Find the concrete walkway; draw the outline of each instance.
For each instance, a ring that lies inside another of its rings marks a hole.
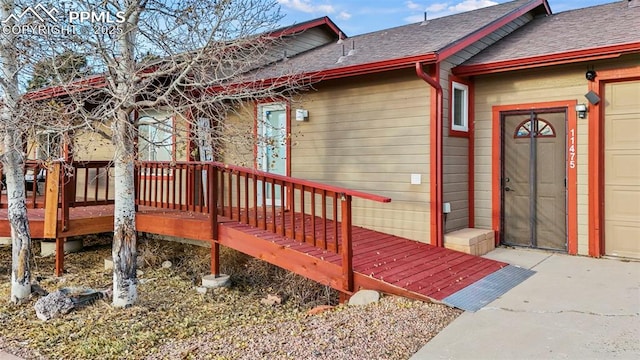
[[[465,312],[414,355],[411,360],[433,359],[640,359],[640,262],[627,262],[609,259],[597,259],[530,250],[499,248],[485,256],[491,258],[535,270],[537,273],[476,313]]]
[[[22,360],[22,358],[18,357],[3,351],[0,351],[0,360]]]

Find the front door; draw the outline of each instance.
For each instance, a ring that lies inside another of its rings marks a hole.
[[[287,175],[287,122],[286,105],[277,103],[279,104],[274,104],[260,105],[259,110],[258,127],[257,162],[259,170],[280,175]],[[267,185],[266,190],[266,194],[259,194],[258,201],[261,202],[264,195],[266,204],[281,204],[282,191],[281,187],[276,186],[273,194],[271,187]],[[257,188],[261,189],[261,185]]]
[[[557,110],[511,114],[502,115],[503,160],[502,177],[503,225],[503,244],[567,251],[566,213],[566,172],[565,135],[566,112]]]

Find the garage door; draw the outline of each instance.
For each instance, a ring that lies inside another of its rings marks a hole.
[[[640,80],[607,84],[605,90],[605,142],[604,147],[605,165],[605,253],[609,255],[640,259]]]

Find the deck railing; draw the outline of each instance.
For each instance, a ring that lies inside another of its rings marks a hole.
[[[353,291],[352,244],[352,202],[354,198],[380,202],[391,202],[389,198],[324,184],[216,162],[140,162],[135,165],[135,186],[136,205],[171,210],[196,212],[208,215],[211,223],[211,239],[218,240],[218,216],[305,243],[311,246],[340,255],[342,260],[343,286],[346,291]],[[107,161],[74,162],[65,166],[29,161],[26,166],[26,172],[35,175],[32,189],[27,202],[29,208],[47,208],[45,202],[57,199],[59,206],[53,208],[50,217],[51,233],[56,235],[57,209],[62,211],[62,231],[69,230],[69,209],[75,207],[114,204],[112,163]],[[41,196],[38,186],[39,181],[46,184],[46,196]],[[52,172],[56,174],[51,183],[47,181]],[[0,208],[6,207],[0,196]],[[38,179],[36,174],[43,174],[44,178]],[[43,173],[44,168],[50,169]]]
[[[45,168],[43,163],[33,160],[28,160],[25,164],[24,173],[25,171],[25,186],[27,191],[26,198],[26,202],[27,208],[45,208],[44,197],[39,196],[41,189],[46,180],[46,171],[41,171]],[[0,163],[0,177],[2,180],[1,188],[4,192],[6,189],[6,178]],[[7,208],[6,198],[0,197],[0,208]]]
[[[113,203],[112,164],[108,161],[91,161],[83,162],[77,161],[60,167],[61,171],[60,178],[61,193],[66,194],[66,199],[60,199],[60,205],[65,204],[69,207],[89,206],[111,204]],[[57,162],[46,163],[38,160],[28,160],[25,164],[25,180],[27,208],[46,208],[45,185],[52,169]],[[6,190],[4,176],[0,164],[0,174],[3,184],[2,190]],[[7,205],[3,197],[0,197],[0,208],[6,208]]]
[[[137,165],[138,180],[136,184],[138,205],[167,209],[177,209],[209,214],[212,224],[212,237],[217,240],[217,215],[341,255],[342,261],[344,288],[351,292],[353,285],[352,252],[352,199],[357,198],[380,202],[391,202],[389,198],[314,182],[216,162],[144,162]]]

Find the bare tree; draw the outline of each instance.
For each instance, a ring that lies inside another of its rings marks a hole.
[[[27,212],[25,178],[25,164],[29,150],[27,144],[35,140],[38,133],[44,131],[56,138],[64,138],[65,134],[74,127],[83,126],[69,120],[75,118],[70,114],[78,108],[77,104],[60,102],[55,99],[43,101],[30,97],[25,93],[29,85],[57,85],[62,91],[64,82],[82,75],[82,61],[67,47],[62,34],[55,31],[49,31],[57,20],[37,13],[47,8],[39,2],[0,0],[1,33],[0,38],[0,131],[2,137],[2,149],[0,156],[2,164],[3,183],[6,187],[8,219],[11,227],[12,247],[11,301],[18,302],[28,297],[31,292],[31,285],[29,261],[30,257],[31,237]],[[51,153],[41,160],[48,163],[61,155]],[[53,59],[63,60],[66,53],[69,61],[49,61]],[[38,79],[43,73],[45,69],[47,79]],[[44,69],[43,64],[52,63]]]
[[[287,39],[269,35],[280,19],[279,9],[275,0],[235,0],[215,1],[189,0],[173,1],[151,0],[129,0],[115,1],[85,0],[75,2],[76,11],[88,11],[98,15],[91,21],[79,22],[77,34],[74,38],[76,50],[88,56],[87,63],[94,67],[94,72],[104,74],[95,89],[99,94],[85,114],[85,124],[104,123],[110,126],[110,136],[114,145],[115,193],[113,256],[113,306],[122,307],[135,304],[137,297],[136,258],[136,231],[134,185],[134,168],[137,158],[136,143],[139,137],[145,136],[139,129],[141,114],[157,111],[179,116],[186,122],[191,122],[191,128],[200,144],[201,159],[212,158],[213,149],[221,142],[229,141],[226,118],[230,113],[242,111],[243,105],[252,100],[287,95],[301,86],[301,81],[290,74],[266,81],[257,81],[249,75],[252,70],[282,60]],[[145,141],[162,143],[163,139],[156,139],[147,133]],[[151,123],[160,127],[161,120],[149,116]],[[252,135],[252,129],[243,129],[235,132]]]
[[[15,44],[17,35],[12,33],[4,34],[0,37],[0,84],[3,95],[0,117],[2,124],[3,143],[4,147],[2,156],[3,170],[6,177],[8,213],[8,219],[11,227],[12,247],[11,301],[17,302],[28,297],[31,292],[30,273],[29,263],[31,239],[26,209],[24,175],[24,155],[21,150],[23,133],[15,120],[18,112],[20,93],[19,84],[19,54]],[[7,26],[14,26],[14,20],[8,17],[14,13],[14,7],[11,1],[2,0],[1,7],[2,19],[7,19]]]

